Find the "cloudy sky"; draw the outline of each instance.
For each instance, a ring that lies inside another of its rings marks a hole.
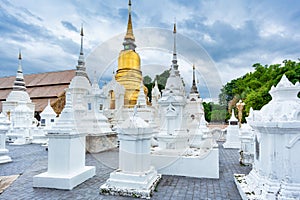
[[[165,30],[171,30],[176,17],[178,35],[187,38],[201,47],[214,64],[213,70],[223,84],[232,79],[239,77],[252,70],[252,64],[257,63],[265,64],[280,63],[285,59],[297,60],[300,56],[300,1],[292,0],[281,1],[277,0],[271,1],[255,0],[251,1],[243,0],[232,0],[228,1],[220,0],[132,0],[133,20],[133,26],[137,33],[136,42],[139,47],[148,47],[141,43],[145,41],[138,32],[147,28],[153,28]],[[112,44],[116,52],[115,59],[122,48],[122,37],[126,29],[127,19],[127,0],[106,0],[98,1],[88,0],[82,1],[60,0],[42,1],[28,0],[24,1],[14,0],[0,0],[0,76],[6,76],[15,75],[17,67],[17,56],[20,48],[23,52],[23,70],[25,74],[71,69],[75,68],[78,57],[80,41],[79,30],[82,23],[85,29],[84,48],[86,56],[93,54],[97,48],[102,47],[105,42],[115,40]],[[145,51],[141,48],[142,67],[147,72],[147,66],[170,66],[172,43],[167,40],[170,45],[164,47],[162,51]],[[184,76],[185,71],[191,72],[191,66],[196,60],[190,60],[184,55],[193,52],[193,48],[185,47],[178,42],[179,63]],[[154,34],[148,37],[148,42],[164,40],[161,36]],[[170,33],[170,41],[172,41],[172,37]],[[200,76],[204,76],[200,71]]]

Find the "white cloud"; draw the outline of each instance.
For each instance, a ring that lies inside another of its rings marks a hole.
[[[164,0],[160,1],[133,1],[133,21],[134,31],[143,66],[152,66],[158,70],[160,66],[169,67],[171,60],[172,43],[173,37],[170,33],[175,16],[178,26],[178,35],[183,34],[178,40],[179,62],[183,76],[190,77],[192,63],[206,67],[200,68],[203,79],[212,85],[211,77],[219,76],[223,84],[230,80],[241,76],[252,69],[252,64],[259,62],[263,64],[281,63],[283,59],[291,59],[295,60],[299,57],[300,45],[300,35],[296,30],[300,30],[300,25],[296,19],[300,19],[299,6],[298,2],[287,0],[287,2],[258,1],[242,1],[238,0],[228,1],[217,0],[203,1],[179,1]],[[84,40],[84,52],[101,58],[109,67],[116,68],[116,59],[122,47],[123,38],[126,28],[127,16],[122,14],[120,9],[127,9],[127,1],[122,0],[100,1],[40,1],[30,0],[22,1],[12,0],[0,6],[7,10],[9,14],[19,20],[15,23],[8,20],[9,16],[3,17],[3,23],[13,23],[5,26],[15,26],[12,30],[0,30],[9,32],[0,38],[2,47],[0,57],[5,70],[11,70],[11,75],[15,74],[15,65],[10,61],[15,59],[19,48],[24,49],[24,56],[31,64],[31,72],[41,72],[45,70],[59,70],[75,68],[79,51],[80,39],[79,33],[68,29],[62,25],[61,21],[67,21],[79,29],[83,22],[85,35]],[[163,34],[153,31],[144,36],[142,31],[146,27],[157,27],[170,31]],[[198,55],[200,49],[199,44],[204,45],[206,52],[213,58],[208,60],[203,59],[204,53]],[[152,44],[148,47],[161,48],[160,54],[143,49],[146,44]],[[193,44],[187,47],[183,45],[188,39],[194,40],[199,46]],[[26,25],[32,26],[34,33],[29,34]],[[108,66],[96,66],[95,62],[91,70]],[[103,48],[100,54],[96,54],[98,48]],[[145,69],[145,74],[151,74],[150,70]]]

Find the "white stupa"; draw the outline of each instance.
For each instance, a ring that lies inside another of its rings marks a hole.
[[[187,124],[190,134],[194,134],[199,125],[201,118],[204,114],[204,109],[202,103],[202,98],[201,98],[197,88],[195,74],[195,67],[193,64],[193,72],[192,87],[191,87],[189,96],[187,102],[186,108],[185,110],[187,118]]]
[[[146,107],[147,105],[147,98],[144,92],[144,86],[143,81],[141,81],[140,90],[137,101],[137,103],[136,103],[138,107]]]
[[[297,96],[300,90],[300,85],[298,81],[294,86],[284,75],[276,87],[273,86],[269,92],[273,99],[259,111],[255,111],[248,116],[247,120],[248,124],[255,130],[254,159],[253,169],[247,176],[243,175],[235,175],[236,183],[243,199],[300,199],[300,159],[299,155],[300,149],[300,100]]]
[[[70,91],[66,93],[66,104],[55,125],[52,130],[48,132],[47,136],[49,139],[48,152],[48,168],[47,172],[37,175],[33,177],[33,187],[41,187],[48,188],[65,189],[70,190],[81,183],[95,175],[95,167],[91,166],[85,166],[85,134],[79,133],[76,128],[76,124]]]
[[[165,175],[175,175],[192,177],[219,178],[219,170],[218,149],[211,140],[203,140],[202,134],[194,135],[197,130],[193,133],[193,137],[192,146],[189,142],[191,135],[189,131],[189,127],[187,125],[187,114],[186,110],[187,100],[182,80],[178,69],[176,49],[176,26],[174,23],[174,44],[173,57],[170,75],[167,80],[166,87],[162,92],[162,96],[158,102],[160,110],[160,130],[155,136],[158,142],[158,146],[153,148],[151,152],[151,162],[160,173]],[[208,144],[205,148],[201,148],[203,143]],[[199,124],[199,118],[195,128],[196,130],[198,126]]]
[[[57,114],[56,113],[51,106],[50,101],[51,100],[48,100],[48,104],[47,105],[44,109],[40,114],[41,118],[41,126],[44,127],[45,130],[50,130],[54,124],[56,119]]]
[[[124,104],[124,100],[125,90],[124,86],[118,83],[115,78],[115,74],[113,74],[112,79],[111,81],[102,88],[103,90],[104,95],[108,97],[105,102],[104,107],[105,107],[104,111],[104,115],[108,118],[113,125],[115,125],[124,121],[123,119],[122,112]]]
[[[151,94],[152,98],[151,101],[153,107],[157,107],[158,105],[158,101],[161,97],[161,94],[159,90],[157,80],[155,80],[155,85],[152,89]]]
[[[234,113],[234,109],[232,109],[232,114],[230,119],[229,120],[229,124],[227,128],[226,142],[223,145],[224,148],[231,148],[240,149],[241,145],[240,139],[239,136],[239,129],[238,120],[235,116]]]
[[[204,115],[202,115],[200,121],[199,125],[193,134],[192,132],[190,136],[190,142],[189,140],[190,147],[195,148],[204,148],[204,143],[206,140],[210,132],[209,128],[207,126],[208,123],[207,122]]]
[[[141,118],[137,114],[137,108],[135,107],[133,115],[125,120],[122,124],[118,126],[118,137],[120,142],[119,157],[119,169],[118,169],[110,174],[110,178],[100,188],[100,194],[106,194],[115,195],[132,196],[149,199],[158,182],[161,177],[157,172],[153,166],[151,166],[150,157],[150,143],[153,132],[151,127]]]
[[[14,82],[13,89],[9,94],[6,99],[6,101],[2,102],[3,106],[2,108],[3,114],[7,115],[11,115],[12,116],[8,116],[12,119],[13,112],[16,107],[18,106],[19,102],[24,102],[32,111],[32,115],[33,117],[34,108],[34,104],[32,103],[28,93],[26,92],[26,88],[24,80],[23,72],[22,67],[22,56],[20,51],[19,53],[19,60],[18,69],[16,75],[16,79]],[[13,121],[12,121],[13,124],[18,123]]]
[[[82,129],[87,132],[86,143],[86,148],[88,152],[92,153],[96,153],[117,147],[117,136],[116,132],[111,129],[111,124],[109,124],[107,117],[104,116],[103,112],[105,108],[104,103],[106,99],[102,91],[99,87],[98,82],[96,77],[94,77],[92,88],[91,92],[85,97],[88,104],[86,115],[82,120]]]
[[[250,125],[246,123],[247,124],[242,124],[240,130],[239,129],[240,135],[241,146],[240,149],[240,163],[246,165],[252,164],[254,161],[254,131]],[[253,111],[252,106],[250,109],[249,116],[253,113]]]
[[[22,68],[22,59],[21,52],[19,52],[19,64],[16,79],[14,82],[13,89],[9,94],[6,100],[2,102],[3,105],[2,109],[3,113],[10,119],[11,123],[11,127],[7,135],[7,136],[14,142],[10,144],[19,145],[27,144],[31,143],[32,137],[32,130],[34,127],[33,122],[36,121],[34,117],[34,112],[35,106],[31,101],[29,96],[26,90]]]

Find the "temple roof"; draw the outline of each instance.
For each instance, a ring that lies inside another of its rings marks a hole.
[[[72,79],[75,75],[75,70],[68,70],[62,71],[51,72],[36,74],[24,75],[24,79],[26,84],[27,91],[32,101],[35,105],[35,109],[40,112],[46,107],[49,98],[52,104],[58,97],[64,93],[64,91],[69,85]],[[4,77],[0,78],[0,111],[2,111],[2,101],[5,101],[9,93],[12,91],[14,82],[16,77],[14,75],[9,77]]]

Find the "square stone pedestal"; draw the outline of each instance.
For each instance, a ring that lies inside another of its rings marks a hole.
[[[85,166],[85,134],[70,134],[54,133],[52,134],[46,134],[49,138],[48,163],[48,168],[47,172],[37,175],[33,177],[33,187],[39,187],[61,189],[70,190],[81,183],[94,176],[95,174],[95,166]]]
[[[5,163],[12,162],[12,161],[11,157],[7,155],[9,151],[6,149],[0,149],[0,164]]]
[[[144,173],[128,173],[117,170],[115,171],[110,174],[110,178],[100,187],[100,194],[113,195],[129,196],[133,197],[150,199],[151,195],[159,181],[161,177],[153,167],[151,167],[150,170]]]
[[[33,187],[52,188],[58,189],[71,190],[76,186],[90,178],[94,176],[95,174],[95,167],[93,166],[85,166],[84,168],[79,171],[68,174],[63,175],[61,174],[52,174],[48,172],[47,172],[37,175],[33,177]]]

